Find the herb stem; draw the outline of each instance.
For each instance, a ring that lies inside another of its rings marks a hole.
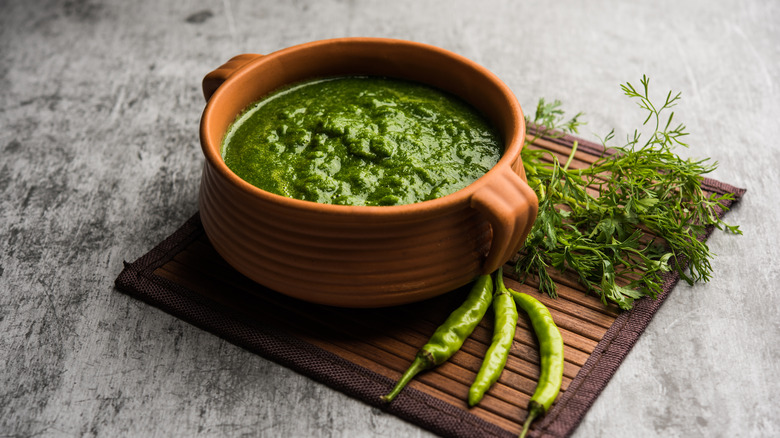
[[[562,170],[565,172],[568,170],[569,166],[573,160],[574,157],[577,150],[578,145],[578,141],[575,140],[573,143],[572,149],[564,166]]]

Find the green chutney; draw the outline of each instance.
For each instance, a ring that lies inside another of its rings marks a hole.
[[[274,92],[251,106],[235,120],[224,140],[221,151],[226,165],[242,179],[266,191],[292,198],[326,204],[384,206],[414,203],[442,197],[465,187],[483,175],[497,163],[503,149],[499,135],[475,109],[456,97],[423,84],[379,77],[338,77],[309,81]]]

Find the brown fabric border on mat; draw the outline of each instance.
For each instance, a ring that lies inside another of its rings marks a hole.
[[[384,410],[442,436],[455,437],[485,436],[490,437],[508,437],[516,434],[422,391],[409,387],[394,403],[387,405],[380,402],[380,398],[394,382],[389,378],[310,343],[281,328],[243,315],[155,272],[195,241],[204,237],[199,214],[195,215],[169,237],[133,263],[126,264],[116,281],[116,287],[123,292],[221,337],[230,342],[305,375],[366,403]],[[666,275],[662,294],[655,300],[647,298],[637,301],[632,310],[618,315],[548,414],[534,425],[529,436],[563,437],[571,434],[606,385],[679,279],[678,275]],[[721,193],[734,193],[736,203],[746,191],[711,179],[704,179],[705,190]],[[566,136],[550,141],[569,148],[573,140],[579,141],[581,150],[591,155],[604,153],[600,145]]]

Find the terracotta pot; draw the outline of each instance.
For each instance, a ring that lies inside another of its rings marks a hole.
[[[524,117],[515,97],[506,85],[486,69],[454,53],[419,43],[387,39],[347,38],[306,43],[266,55],[239,55],[205,77],[202,85],[208,102],[201,120],[200,137],[206,160],[200,190],[201,220],[211,243],[227,262],[249,278],[276,291],[311,302],[346,307],[376,307],[396,305],[430,298],[467,284],[479,274],[493,272],[520,249],[537,214],[537,197],[527,184],[520,157],[525,131]],[[231,122],[248,106],[279,87],[315,77],[358,74],[387,76],[422,82],[456,94],[482,112],[501,133],[506,149],[496,166],[468,187],[442,198],[408,205],[381,207],[327,205],[287,198],[263,191],[243,181],[224,165],[220,152],[221,142]]]

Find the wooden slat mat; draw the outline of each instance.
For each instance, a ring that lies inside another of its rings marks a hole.
[[[500,379],[477,407],[467,408],[467,393],[491,338],[492,322],[491,312],[449,362],[419,376],[389,405],[380,401],[380,396],[387,393],[434,330],[465,297],[468,287],[425,302],[385,309],[344,309],[315,305],[289,298],[254,283],[231,268],[212,248],[196,214],[170,237],[133,263],[127,264],[115,282],[118,289],[245,348],[445,437],[516,436],[526,415],[525,408],[534,389],[539,371],[538,347],[528,321],[522,312],[507,366]],[[678,280],[674,275],[667,276],[663,294],[656,300],[642,299],[630,312],[621,312],[614,306],[605,307],[596,297],[585,294],[576,282],[565,276],[557,276],[560,297],[554,300],[540,294],[530,285],[520,284],[507,275],[507,286],[535,296],[548,306],[564,337],[566,359],[562,392],[551,411],[532,427],[531,436],[565,437],[573,431]],[[567,157],[574,140],[580,141],[574,166],[586,166],[604,151],[600,146],[567,136],[539,139],[535,145]],[[713,180],[705,180],[707,190],[742,195],[745,191]],[[507,266],[505,273],[511,274],[514,270]]]

